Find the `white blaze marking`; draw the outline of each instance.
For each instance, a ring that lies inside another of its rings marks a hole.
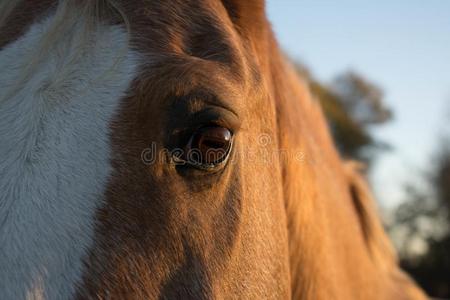
[[[72,66],[65,68],[69,56],[57,52],[48,54],[19,92],[7,99],[0,100],[0,298],[4,300],[29,298],[66,299],[73,296],[82,274],[82,261],[93,242],[95,210],[101,205],[103,194],[111,168],[109,160],[110,156],[109,125],[117,110],[120,101],[136,73],[137,55],[128,49],[126,30],[117,26],[111,26],[96,33],[96,44],[90,43],[82,54],[82,59]],[[0,99],[4,96],[23,74],[24,57],[28,57],[36,48],[40,39],[49,26],[50,20],[38,24],[34,24],[26,34],[0,51]],[[61,44],[65,54],[80,51],[69,39]],[[48,89],[57,79],[57,84]]]

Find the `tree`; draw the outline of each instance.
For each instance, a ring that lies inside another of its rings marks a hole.
[[[357,123],[363,126],[368,125],[385,123],[392,118],[392,113],[385,105],[383,101],[383,92],[378,86],[372,83],[359,74],[353,71],[348,71],[336,78],[332,87],[338,96],[345,109],[349,112]]]
[[[322,106],[327,119],[336,144],[340,152],[344,157],[357,159],[370,165],[378,150],[387,148],[385,144],[375,139],[370,132],[370,126],[383,124],[391,119],[392,113],[386,107],[383,101],[383,94],[380,88],[355,72],[346,72],[336,78],[333,84],[329,85],[320,82],[312,76],[308,69],[297,62],[296,66],[299,73],[309,81],[312,92],[320,102]]]
[[[409,199],[400,205],[395,212],[394,224],[389,227],[391,232],[404,228],[403,237],[398,245],[402,267],[410,273],[426,290],[432,296],[445,298],[450,297],[448,281],[450,273],[450,256],[449,252],[450,246],[450,136],[442,141],[431,169],[425,176],[424,181],[429,184],[426,189],[410,185],[406,188]],[[415,253],[412,244],[419,239],[427,248],[420,254]]]

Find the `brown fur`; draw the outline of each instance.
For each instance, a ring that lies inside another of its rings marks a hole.
[[[83,280],[79,285],[78,298],[83,299],[282,299],[425,299],[424,295],[399,269],[389,242],[380,223],[369,191],[354,165],[341,161],[332,142],[321,110],[280,52],[265,16],[263,0],[211,0],[193,1],[189,0],[151,1],[132,1],[120,1],[116,4],[130,22],[130,42],[145,58],[145,63],[123,102],[120,112],[111,126],[114,155],[112,162],[114,171],[105,194],[106,204],[97,212],[96,243],[87,259]],[[171,134],[179,129],[189,127],[186,118],[202,109],[211,107],[211,103],[231,108],[240,121],[231,125],[235,131],[235,145],[231,163],[218,174],[206,175],[199,171],[178,168],[162,160],[150,166],[142,163],[141,152],[155,141],[159,155],[164,156],[162,149],[178,144]],[[262,163],[250,163],[244,153],[258,153],[258,138],[263,134],[271,138],[264,151],[274,154],[275,159]],[[29,23],[22,18],[0,40],[0,47],[18,37]],[[40,6],[28,7],[32,1],[26,1],[23,16],[43,15]],[[120,18],[113,18],[110,23],[122,22]],[[292,159],[301,153],[303,160]]]

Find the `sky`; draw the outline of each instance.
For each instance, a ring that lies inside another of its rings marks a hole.
[[[388,208],[396,205],[406,199],[403,188],[406,183],[420,184],[420,177],[429,167],[445,124],[450,124],[450,0],[379,0],[375,1],[345,0],[267,0],[267,11],[274,30],[282,47],[291,57],[300,61],[308,66],[316,78],[327,83],[331,82],[336,75],[348,70],[355,70],[382,88],[385,93],[385,103],[394,111],[394,120],[380,128],[373,129],[374,135],[392,146],[393,150],[380,155],[370,177],[376,195],[382,207]]]

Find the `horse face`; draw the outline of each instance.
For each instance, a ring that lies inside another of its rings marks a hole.
[[[0,1],[0,198],[0,299],[7,299],[173,299],[205,299],[216,298],[271,299],[289,298],[302,299],[424,299],[423,294],[399,270],[364,183],[352,166],[344,167],[333,145],[320,109],[280,54],[265,18],[262,0],[86,1]],[[114,7],[112,14],[104,5]]]
[[[120,14],[108,14],[94,27],[88,20],[99,11],[89,7],[98,2],[51,1],[25,1],[14,7],[1,32],[0,45],[1,84],[0,131],[2,142],[0,152],[5,159],[0,166],[1,178],[0,234],[1,248],[0,296],[7,298],[97,298],[140,299],[171,298],[196,299],[232,297],[255,298],[288,296],[287,233],[282,193],[281,172],[277,156],[276,115],[269,88],[268,63],[260,44],[268,39],[262,4],[252,0],[244,5],[233,1],[124,1],[118,4]]]
[[[289,294],[287,254],[287,237],[281,178],[277,149],[275,105],[271,100],[263,63],[266,59],[259,54],[246,30],[254,30],[232,21],[230,14],[220,1],[182,1],[170,5],[158,1],[138,9],[129,6],[130,41],[139,60],[136,76],[111,124],[112,170],[105,192],[105,202],[96,213],[95,245],[90,249],[80,295],[91,295],[145,298],[149,297],[201,299],[232,296],[247,298],[279,298]],[[239,6],[233,6],[233,14],[240,10]]]

